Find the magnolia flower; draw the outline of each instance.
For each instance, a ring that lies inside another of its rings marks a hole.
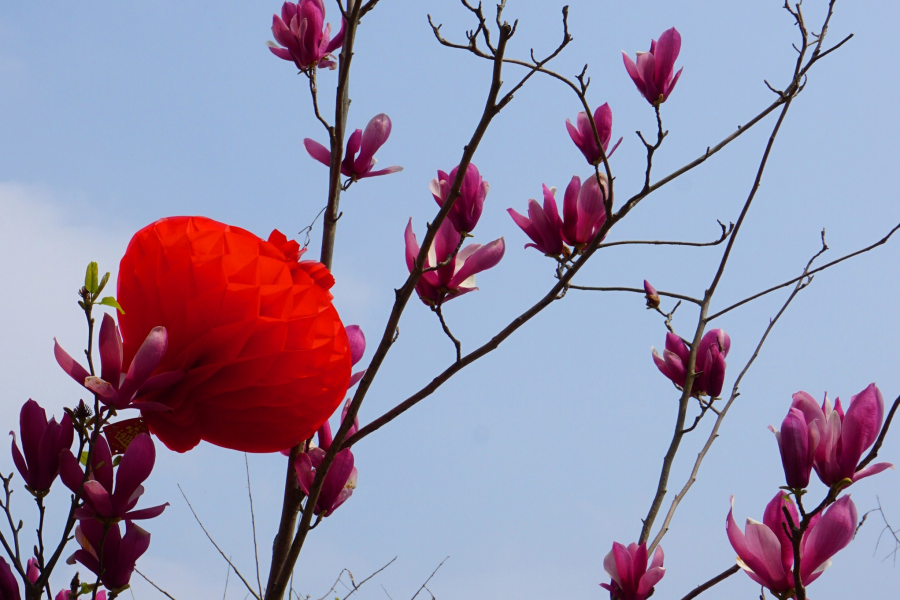
[[[36,558],[29,558],[27,562],[26,569],[26,577],[31,584],[33,584],[39,579],[40,575],[40,571],[38,562]]]
[[[126,373],[122,374],[123,350],[122,338],[113,318],[105,313],[101,324],[99,336],[99,347],[101,362],[101,377],[93,376],[62,349],[56,340],[54,351],[57,362],[74,380],[98,396],[101,402],[118,410],[129,408],[138,408],[143,411],[168,411],[168,407],[157,403],[138,400],[141,396],[170,386],[180,381],[184,376],[183,370],[171,371],[151,376],[165,354],[168,343],[168,336],[165,327],[157,327],[151,330],[135,355]]]
[[[612,118],[612,112],[607,102],[596,109],[593,116],[600,142],[599,146],[589,119],[586,112],[579,112],[576,120],[577,128],[567,118],[566,127],[572,140],[585,157],[588,163],[592,165],[599,165],[602,161],[603,156],[610,158],[623,139],[621,136],[612,149],[607,152],[611,138]],[[603,152],[599,151],[602,146]]]
[[[646,280],[644,280],[643,285],[645,293],[645,297],[648,309],[655,309],[659,308],[660,304],[660,299],[658,294],[655,288]]]
[[[802,489],[808,486],[816,452],[820,439],[820,435],[817,427],[808,427],[802,411],[792,407],[783,421],[780,432],[770,425],[769,428],[775,435],[778,443],[787,485],[795,489]]]
[[[648,554],[645,542],[640,544],[633,543],[626,547],[618,542],[614,542],[612,551],[607,554],[604,560],[604,568],[613,580],[608,584],[599,584],[605,589],[609,590],[611,599],[624,600],[646,600],[654,591],[654,587],[663,577],[666,569],[663,567],[664,555],[662,548],[658,546],[648,567]]]
[[[562,235],[565,242],[580,252],[583,247],[590,243],[605,223],[607,218],[604,204],[609,193],[607,179],[603,174],[599,175],[600,183],[596,174],[592,174],[583,184],[577,176],[572,178],[565,192],[563,206]]]
[[[100,582],[107,588],[113,591],[118,591],[128,586],[138,558],[148,550],[150,542],[150,534],[129,520],[125,520],[125,535],[122,537],[118,522],[108,526],[95,519],[80,520],[75,532],[75,537],[81,547],[66,560],[72,566],[76,561],[100,577]],[[102,570],[98,552],[102,546]]]
[[[33,493],[41,495],[47,492],[59,473],[60,452],[71,447],[74,437],[74,429],[68,414],[64,415],[60,423],[53,418],[48,422],[45,411],[34,400],[30,399],[22,405],[20,413],[20,431],[24,453],[20,452],[14,432],[9,432],[13,436],[12,447],[12,456],[17,469],[29,490]]]
[[[547,255],[557,257],[564,253],[564,246],[562,236],[562,224],[555,199],[556,188],[550,188],[543,184],[543,209],[534,198],[528,200],[528,217],[523,216],[513,209],[509,207],[508,212],[514,221],[534,243],[525,244],[525,248],[532,247]]]
[[[447,217],[459,233],[472,233],[482,213],[485,200],[490,187],[489,183],[482,178],[476,166],[470,163],[463,178],[459,193]],[[442,206],[448,200],[452,185],[457,176],[458,167],[454,167],[448,175],[445,171],[438,170],[438,177],[432,180],[430,184],[430,190],[438,205]]]
[[[14,575],[10,566],[4,558],[0,557],[0,600],[21,600],[18,583]]]
[[[327,473],[314,509],[315,515],[329,516],[351,496],[357,484],[358,471],[354,465],[354,458],[350,448],[346,448],[337,453]],[[308,452],[298,454],[294,466],[300,488],[308,495],[312,488],[316,473],[333,441],[330,424],[326,420],[317,433],[318,447],[311,447]],[[348,438],[358,431],[358,420],[356,420],[348,432]],[[341,423],[346,417],[349,405],[349,399],[341,413]]]
[[[141,433],[133,439],[126,450],[117,468],[114,489],[113,482],[113,462],[109,447],[103,436],[98,436],[94,447],[90,477],[83,485],[82,497],[85,503],[74,512],[77,519],[97,519],[109,522],[122,519],[135,520],[155,518],[163,512],[168,503],[138,510],[133,510],[144,491],[142,484],[150,475],[155,461],[155,447],[148,433]],[[61,453],[61,477],[65,485],[77,493],[84,479],[84,473],[77,458],[69,451]]]
[[[796,409],[801,413],[810,433],[810,446],[814,435],[818,437],[813,465],[820,479],[825,485],[832,486],[846,479],[853,482],[893,467],[891,463],[879,463],[856,470],[864,452],[873,445],[879,434],[884,418],[884,398],[874,382],[853,398],[845,415],[838,397],[833,408],[827,394],[821,408],[808,393],[801,391],[793,395],[792,409]]]
[[[365,336],[359,325],[350,325],[345,328],[348,338],[350,346],[351,361],[352,367],[360,362],[365,352],[366,344]],[[367,369],[361,369],[363,370],[352,373],[348,387],[353,387],[364,375]]]
[[[786,530],[791,528],[783,511],[787,510],[795,527],[801,523],[796,509],[786,493],[779,491],[767,506],[762,523],[747,518],[745,532],[741,531],[733,517],[733,498],[726,525],[728,538],[737,555],[737,563],[751,579],[777,594],[792,591],[796,585],[793,574],[794,555],[793,546]],[[857,521],[857,510],[849,496],[844,496],[832,505],[824,514],[819,513],[813,517],[801,540],[800,547],[801,582],[805,586],[811,584],[830,566],[832,557],[852,541]]]
[[[637,64],[623,51],[623,56],[625,67],[640,93],[653,105],[657,106],[666,100],[680,77],[683,67],[673,78],[674,64],[680,51],[681,43],[681,36],[674,27],[662,33],[658,42],[652,39],[650,52],[637,52]]]
[[[323,0],[301,0],[297,3],[285,2],[282,7],[281,16],[273,15],[272,32],[277,43],[269,41],[267,45],[275,56],[294,63],[301,70],[319,67],[334,69],[336,65],[330,53],[342,46],[347,22],[342,20],[341,30],[334,38],[330,39],[331,24],[323,26],[325,15],[325,6]]]
[[[394,166],[377,171],[371,171],[377,162],[374,155],[390,136],[392,125],[389,117],[382,113],[372,118],[367,125],[365,131],[357,129],[348,138],[345,155],[340,168],[341,173],[355,181],[364,178],[384,175],[402,171],[404,167]],[[311,139],[305,138],[303,142],[306,149],[310,156],[326,166],[331,166],[331,150]]]
[[[695,373],[697,374],[693,382],[691,395],[697,397],[704,395],[718,397],[723,387],[726,364],[725,360],[730,348],[730,338],[722,329],[713,329],[706,333],[699,344],[696,358]],[[688,345],[678,336],[672,333],[667,333],[664,353],[661,357],[655,348],[651,348],[654,362],[661,372],[675,384],[679,389],[683,389],[687,376],[687,368],[690,352]]]
[[[483,246],[479,244],[470,244],[460,249],[446,265],[434,271],[423,272],[416,286],[416,291],[423,302],[431,306],[439,306],[444,302],[475,290],[475,274],[496,266],[503,257],[505,250],[505,243],[502,237]],[[459,245],[461,234],[456,231],[450,221],[445,218],[438,230],[425,262],[426,269],[439,265],[453,255]],[[420,249],[412,228],[411,218],[405,231],[406,260],[409,271],[413,271],[416,258]]]

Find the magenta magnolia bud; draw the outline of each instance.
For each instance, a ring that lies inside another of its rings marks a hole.
[[[509,208],[508,212],[514,221],[534,243],[525,244],[525,248],[532,247],[546,255],[558,257],[565,252],[562,237],[562,224],[555,199],[556,189],[543,185],[543,209],[533,198],[528,201],[528,217],[523,216],[513,209]]]
[[[637,52],[637,64],[623,51],[623,56],[625,67],[640,93],[653,105],[657,106],[666,100],[677,82],[683,69],[673,76],[674,64],[679,54],[681,45],[681,36],[674,27],[662,33],[658,42],[652,39],[650,52]]]
[[[578,253],[592,240],[605,223],[607,218],[604,203],[609,192],[607,180],[604,175],[600,174],[601,186],[597,179],[596,174],[592,174],[582,185],[580,178],[573,177],[565,192],[563,207],[563,220],[562,233],[564,241],[575,248]]]
[[[787,485],[795,489],[802,489],[808,487],[819,439],[819,433],[818,428],[809,428],[801,410],[792,407],[783,421],[780,432],[769,425],[769,429],[776,435],[780,451]]]
[[[477,244],[470,244],[460,249],[456,256],[444,266],[434,271],[423,272],[416,286],[416,291],[422,301],[431,306],[438,306],[446,301],[478,289],[475,285],[475,274],[498,265],[505,252],[505,243],[502,237],[485,245]],[[459,244],[461,234],[456,231],[449,220],[445,219],[439,228],[424,265],[426,269],[446,261],[453,253]],[[406,262],[410,273],[414,269],[415,261],[420,249],[412,228],[411,218],[405,231]]]
[[[725,360],[730,348],[730,338],[722,329],[713,329],[706,333],[698,346],[695,370],[697,374],[692,385],[691,395],[695,397],[706,395],[714,398],[719,396],[723,387],[726,364]],[[672,333],[667,333],[664,353],[661,357],[655,348],[651,348],[654,362],[662,373],[674,383],[679,389],[683,389],[687,378],[687,367],[690,351],[688,345],[678,336]]]
[[[155,463],[155,447],[149,434],[141,433],[132,440],[119,463],[115,477],[115,490],[113,484],[113,462],[108,444],[103,436],[98,436],[92,457],[91,477],[83,484],[82,497],[85,503],[74,512],[77,519],[92,519],[101,521],[136,520],[155,518],[163,512],[168,503],[148,508],[133,510],[144,491],[142,484],[149,476]],[[70,450],[61,454],[61,477],[65,485],[77,493],[83,481],[84,473],[78,460]]]
[[[459,233],[472,233],[482,213],[485,200],[490,188],[489,182],[483,180],[476,166],[470,163],[468,166],[460,188],[459,195],[447,217]],[[452,185],[458,173],[458,166],[448,174],[439,170],[438,177],[431,181],[430,190],[438,205],[442,206],[448,199]]]
[[[359,363],[365,353],[366,343],[364,333],[358,325],[350,325],[345,328],[350,345],[351,355],[351,365],[354,366]],[[352,373],[349,386],[347,387],[352,387],[364,376],[366,369]]]
[[[818,443],[815,453],[814,467],[820,479],[825,485],[832,486],[846,479],[853,482],[893,467],[891,463],[877,463],[857,471],[857,467],[863,455],[874,443],[881,429],[884,417],[884,398],[874,382],[864,390],[851,398],[850,406],[845,414],[838,398],[833,409],[827,394],[821,408],[810,395],[802,391],[793,395],[792,408],[797,409],[801,412],[809,429],[817,431]]]
[[[365,178],[385,175],[402,171],[404,167],[394,166],[376,171],[372,170],[377,162],[374,155],[390,136],[392,125],[389,117],[382,113],[372,118],[367,125],[365,131],[358,129],[348,138],[345,156],[341,164],[340,172],[354,181]],[[331,160],[331,151],[321,144],[309,138],[304,138],[304,146],[311,157],[326,166],[330,166]]]
[[[175,384],[184,377],[184,371],[171,371],[151,376],[167,351],[168,335],[164,326],[152,329],[134,357],[123,378],[122,375],[123,345],[121,336],[113,318],[107,314],[103,317],[99,334],[99,347],[101,362],[101,377],[93,376],[78,363],[55,342],[55,358],[62,369],[81,385],[98,396],[102,403],[117,409],[138,408],[143,411],[167,411],[172,409],[158,403],[139,400],[140,396]]]
[[[660,304],[660,299],[656,290],[647,280],[644,280],[643,284],[645,292],[645,297],[647,304],[647,309],[655,309],[659,308]]]
[[[762,524],[747,518],[746,533],[741,531],[733,517],[733,502],[727,518],[726,527],[728,538],[738,556],[737,563],[752,580],[779,595],[795,588],[793,572],[794,555],[792,543],[788,535],[789,526],[785,513],[787,509],[795,526],[800,522],[797,511],[787,494],[780,490],[766,508]],[[843,496],[824,513],[813,517],[801,541],[801,581],[805,587],[816,580],[830,564],[830,559],[838,552],[849,544],[853,537],[857,522],[857,510],[849,496]]]
[[[621,136],[612,149],[607,152],[611,138],[612,120],[612,113],[609,105],[605,103],[596,109],[593,116],[600,142],[599,146],[589,119],[586,112],[579,112],[576,119],[577,128],[567,118],[566,127],[572,140],[585,157],[588,163],[592,165],[600,165],[604,154],[609,159],[623,139]],[[604,150],[601,154],[600,147]]]
[[[12,447],[13,459],[17,469],[31,492],[40,495],[49,490],[59,473],[60,452],[71,447],[74,437],[74,429],[68,414],[64,415],[60,423],[53,418],[48,422],[45,411],[34,400],[30,399],[22,406],[20,413],[20,431],[24,455],[19,449],[14,431],[9,433],[13,436]]]
[[[26,573],[26,577],[30,583],[34,584],[38,580],[40,576],[40,571],[38,562],[36,558],[31,558],[27,560]]]
[[[272,32],[277,43],[269,41],[267,45],[275,56],[294,63],[301,71],[317,67],[334,69],[336,65],[330,53],[342,46],[347,22],[342,20],[341,30],[334,38],[330,39],[331,24],[323,26],[325,17],[325,6],[323,0],[301,0],[297,3],[285,2],[282,7],[281,16],[273,15]]]
[[[615,541],[612,550],[604,559],[604,567],[611,580],[609,584],[599,584],[610,592],[610,597],[620,600],[646,600],[654,591],[654,587],[663,577],[666,569],[663,567],[664,555],[662,548],[658,546],[648,567],[648,555],[645,541],[639,545],[634,543],[627,547]]]
[[[66,562],[71,565],[77,561],[95,574],[99,574],[101,583],[110,590],[117,591],[129,586],[130,578],[135,569],[137,559],[146,552],[150,543],[150,533],[135,525],[129,520],[125,521],[125,536],[121,535],[119,524],[115,522],[108,526],[95,519],[80,520],[75,532],[75,536],[81,547]],[[102,547],[102,566],[98,553]]]

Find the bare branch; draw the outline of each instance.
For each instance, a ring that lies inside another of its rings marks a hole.
[[[250,477],[248,454],[244,452],[248,494],[250,508],[255,560],[257,578],[259,593],[259,597],[262,597],[262,589],[259,562],[259,554],[258,550],[254,508],[253,501]]]
[[[706,582],[698,586],[693,590],[682,598],[682,600],[691,600],[706,591],[722,581],[737,573],[740,569],[739,565],[734,565]]]
[[[618,292],[627,292],[638,293],[642,295],[646,294],[645,290],[641,288],[619,287],[585,286],[570,284],[567,288],[576,290],[585,291]],[[657,291],[658,295],[691,302],[697,305],[703,305],[702,301],[692,297],[680,294],[661,291]]]
[[[711,321],[728,312],[760,297],[793,284],[802,279],[829,268],[849,259],[870,251],[886,243],[900,228],[900,223],[894,227],[885,236],[878,241],[866,247],[846,255],[810,271],[810,272],[777,285],[744,299],[725,308],[719,311],[707,318],[707,322]]]
[[[241,580],[251,595],[259,600],[259,597],[248,582],[238,570],[229,558],[225,554],[213,539],[199,518],[188,499],[180,484],[177,484],[178,488],[186,502],[196,521],[206,536],[222,557]]]
[[[426,586],[442,566],[449,558],[447,555],[440,563],[429,576],[422,585],[413,596],[410,600],[415,600],[415,599],[423,589],[426,589]]]
[[[604,248],[623,245],[653,245],[701,247],[715,246],[719,245],[725,241],[731,233],[734,227],[733,222],[727,227],[719,220],[719,224],[722,229],[722,233],[720,237],[713,241],[709,242],[695,242],[675,241],[653,240],[631,240],[603,243],[599,245],[599,248]]]
[[[453,335],[446,322],[442,313],[441,304],[436,304],[432,310],[437,314],[444,332],[454,345],[456,353],[456,361],[458,362],[462,359],[461,350],[461,342]]]
[[[171,600],[176,600],[174,597],[151,580],[139,570],[135,567],[135,572],[139,575],[153,587],[162,594]]]

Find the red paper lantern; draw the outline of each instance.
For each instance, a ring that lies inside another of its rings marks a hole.
[[[347,391],[351,366],[349,343],[342,322],[331,302],[334,280],[326,266],[313,261],[297,262],[302,250],[277,230],[265,241],[250,232],[202,217],[169,217],[151,224],[134,235],[119,266],[118,301],[126,312],[118,317],[124,344],[124,365],[128,365],[152,327],[163,326],[168,330],[168,349],[156,372],[182,369],[187,374],[178,384],[142,397],[171,407],[172,411],[143,413],[150,430],[171,449],[184,453],[203,440],[223,447],[250,452],[274,452],[297,444],[308,438],[332,415]]]

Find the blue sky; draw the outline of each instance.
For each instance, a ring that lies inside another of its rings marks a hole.
[[[325,203],[326,169],[305,155],[302,138],[326,139],[310,109],[305,80],[264,48],[276,2],[160,3],[93,2],[54,10],[31,2],[7,6],[0,13],[0,267],[8,291],[0,297],[0,359],[7,384],[0,414],[12,429],[22,402],[30,396],[57,412],[81,392],[52,361],[52,337],[74,352],[85,342],[74,292],[90,259],[113,271],[133,231],[165,215],[201,214],[266,235],[273,228],[296,234]],[[663,345],[664,327],[637,296],[570,292],[499,349],[446,384],[436,394],[356,448],[360,484],[351,500],[312,533],[296,570],[297,589],[318,599],[345,566],[360,578],[397,556],[397,562],[358,593],[361,598],[409,597],[446,555],[451,557],[429,586],[439,597],[602,597],[602,560],[613,540],[629,543],[638,535],[670,434],[678,394],[651,364],[649,347]],[[714,304],[719,308],[798,273],[819,246],[819,231],[826,228],[832,258],[866,245],[900,222],[893,181],[898,123],[890,114],[900,59],[890,51],[898,8],[887,0],[839,4],[830,31],[833,42],[852,32],[855,39],[814,69],[807,88],[792,108]],[[734,563],[723,528],[730,494],[736,495],[736,516],[759,518],[782,478],[776,443],[766,426],[780,423],[794,391],[848,398],[875,380],[890,401],[900,392],[896,363],[897,241],[818,276],[790,308],[747,377],[719,438],[664,541],[667,571],[656,597],[675,598]],[[336,303],[345,323],[358,323],[376,340],[405,275],[401,234],[410,215],[419,235],[437,209],[427,187],[436,170],[453,168],[477,121],[489,82],[486,63],[433,42],[425,13],[458,38],[472,25],[457,2],[383,0],[359,28],[350,124],[359,128],[380,111],[391,115],[394,133],[378,155],[381,165],[403,164],[404,172],[355,184],[343,200],[334,269]],[[684,74],[662,112],[669,135],[654,162],[660,176],[694,158],[772,101],[763,79],[778,85],[790,78],[796,33],[779,2],[599,2],[571,0],[570,27],[575,40],[555,65],[569,75],[590,63],[592,105],[611,103],[615,136],[626,136],[612,163],[621,195],[641,187],[644,152],[634,130],[653,131],[653,113],[624,72],[620,51],[636,52],[673,24],[682,32]],[[552,264],[532,249],[505,211],[539,195],[542,183],[560,187],[588,170],[563,125],[580,110],[575,96],[548,78],[534,78],[492,125],[474,160],[492,186],[475,241],[506,237],[507,255],[498,267],[478,277],[480,290],[447,305],[445,313],[465,351],[485,341],[552,286]],[[147,505],[169,500],[167,513],[147,525],[154,539],[139,567],[180,600],[222,595],[226,567],[194,522],[175,485],[180,483],[217,541],[248,576],[254,571],[243,455],[203,444],[184,456],[160,449],[157,468],[147,485]],[[751,184],[769,130],[771,118],[704,165],[646,199],[608,238],[713,240],[720,221],[734,221]],[[453,350],[430,311],[414,300],[401,321],[401,334],[360,412],[365,423],[420,388],[453,360]],[[645,277],[662,289],[700,296],[711,279],[721,250],[628,247],[603,250],[575,279],[582,285],[639,285]],[[886,596],[900,578],[882,546],[873,556],[879,525],[871,521],[813,589],[815,599]],[[559,5],[533,0],[509,0],[507,15],[521,20],[509,52],[520,57],[553,47],[559,38]],[[733,341],[726,386],[730,386],[785,296],[775,294],[720,320]],[[277,524],[284,467],[281,456],[250,456],[262,561]],[[900,484],[893,470],[851,489],[861,512],[875,507],[877,494],[890,517],[900,524]],[[757,598],[758,588],[740,573],[703,598]],[[711,423],[684,443],[671,485],[682,484]],[[693,332],[695,313],[683,305],[673,322],[680,333]],[[809,22],[819,24],[825,2],[807,0]],[[885,460],[899,461],[895,434],[881,450]],[[337,78],[334,72],[319,75],[324,97]],[[136,578],[135,598],[159,597]],[[232,576],[227,598],[245,596]]]

